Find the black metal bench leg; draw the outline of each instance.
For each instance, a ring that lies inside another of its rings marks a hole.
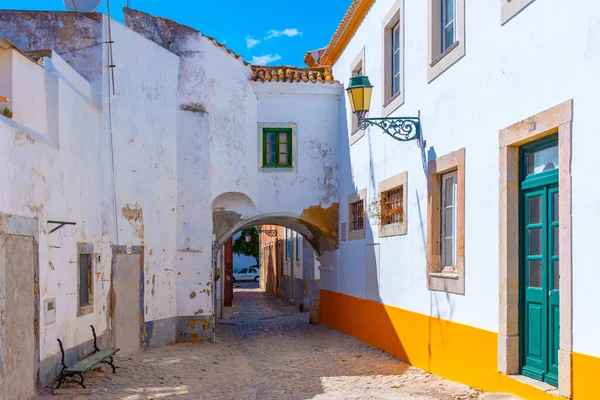
[[[116,374],[116,367],[115,367],[113,358],[111,355],[110,360],[111,361],[106,361],[106,360],[101,362],[101,363],[105,363],[111,366],[112,368],[113,374]]]
[[[62,372],[61,372],[58,383],[56,387],[56,389],[59,389],[61,387],[62,383],[66,381],[66,378]]]
[[[85,389],[86,387],[84,383],[84,377],[82,373],[78,373],[76,374],[80,377],[81,381],[75,381]]]

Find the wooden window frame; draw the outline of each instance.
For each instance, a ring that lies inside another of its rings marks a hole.
[[[454,18],[455,28],[455,39],[454,43],[443,50],[442,45],[442,33],[443,29],[442,24],[442,5],[441,0],[428,0],[428,27],[427,31],[428,35],[428,63],[427,61],[428,69],[427,73],[428,77],[428,82],[431,82],[453,65],[465,56],[465,0],[455,0],[455,14]]]
[[[92,313],[94,308],[94,283],[95,279],[94,262],[95,262],[93,249],[93,245],[88,243],[78,243],[77,254],[77,316],[83,316]],[[88,272],[88,304],[84,305],[80,305],[80,298],[81,284],[80,280],[81,260],[81,255],[86,255],[89,261],[87,266]]]
[[[361,240],[366,238],[366,225],[367,221],[366,216],[366,206],[365,202],[366,198],[366,189],[364,189],[349,196],[348,197],[348,240]],[[362,229],[354,229],[353,219],[352,212],[352,204],[356,203],[358,202],[362,202],[363,210],[363,220]]]
[[[263,128],[263,138],[262,142],[263,146],[263,159],[262,168],[293,168],[293,163],[292,144],[293,134],[291,128]],[[275,133],[275,152],[276,162],[271,164],[267,162],[267,135],[270,133]],[[288,162],[284,164],[280,163],[279,158],[280,154],[280,141],[279,143],[281,133],[287,134],[287,148]]]
[[[435,291],[440,291],[463,295],[465,294],[465,256],[464,252],[465,210],[465,147],[453,152],[436,158],[428,162],[428,208],[427,231],[427,289]],[[453,269],[445,268],[442,258],[442,243],[441,238],[442,228],[441,213],[442,197],[442,176],[456,170],[457,182],[456,205],[456,244],[454,257],[456,261]]]
[[[517,15],[536,0],[500,0],[501,4],[501,25],[505,24]]]
[[[280,173],[284,174],[297,173],[298,167],[298,134],[297,123],[291,122],[257,122],[257,170],[259,174],[268,173]],[[279,129],[291,130],[291,140],[288,144],[288,151],[291,145],[291,149],[289,161],[292,166],[284,166],[264,165],[266,160],[266,144],[264,131],[277,130]]]
[[[404,104],[404,50],[405,46],[404,33],[404,0],[397,0],[388,11],[384,18],[382,23],[383,41],[382,45],[383,51],[383,69],[382,74],[383,78],[382,93],[382,116],[387,117],[394,111]],[[393,30],[397,25],[399,33],[399,59],[400,65],[399,72],[400,76],[399,81],[399,91],[392,94],[393,66]]]
[[[382,181],[378,185],[378,189],[380,201],[380,214],[381,216],[379,226],[379,237],[386,237],[403,235],[407,235],[408,217],[407,209],[408,181],[408,171],[404,171]],[[384,214],[383,205],[385,193],[398,188],[402,188],[402,221],[395,223],[385,224],[383,220]]]

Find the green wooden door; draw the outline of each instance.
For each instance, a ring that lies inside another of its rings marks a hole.
[[[558,386],[559,313],[559,217],[558,168],[527,176],[522,182],[522,212],[521,233],[523,248],[521,260],[522,304],[521,315],[522,339],[522,374]]]

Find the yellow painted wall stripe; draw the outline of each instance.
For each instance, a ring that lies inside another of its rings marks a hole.
[[[526,399],[558,399],[556,397],[497,372],[497,333],[397,308],[335,292],[322,290],[320,302],[321,311],[321,323],[353,336],[373,346],[383,350],[415,366],[437,375],[486,391],[511,393]],[[600,399],[600,394],[592,394],[593,386],[592,373],[600,371],[600,359],[585,355],[574,353],[573,357],[574,379],[574,399]]]

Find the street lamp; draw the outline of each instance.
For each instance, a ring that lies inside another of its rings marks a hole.
[[[353,113],[357,114],[359,128],[363,130],[370,126],[377,126],[393,138],[399,141],[406,141],[417,140],[420,147],[422,139],[421,134],[420,111],[418,117],[399,117],[377,118],[365,118],[369,111],[373,88],[367,76],[361,75],[350,77],[350,80],[347,91]]]

